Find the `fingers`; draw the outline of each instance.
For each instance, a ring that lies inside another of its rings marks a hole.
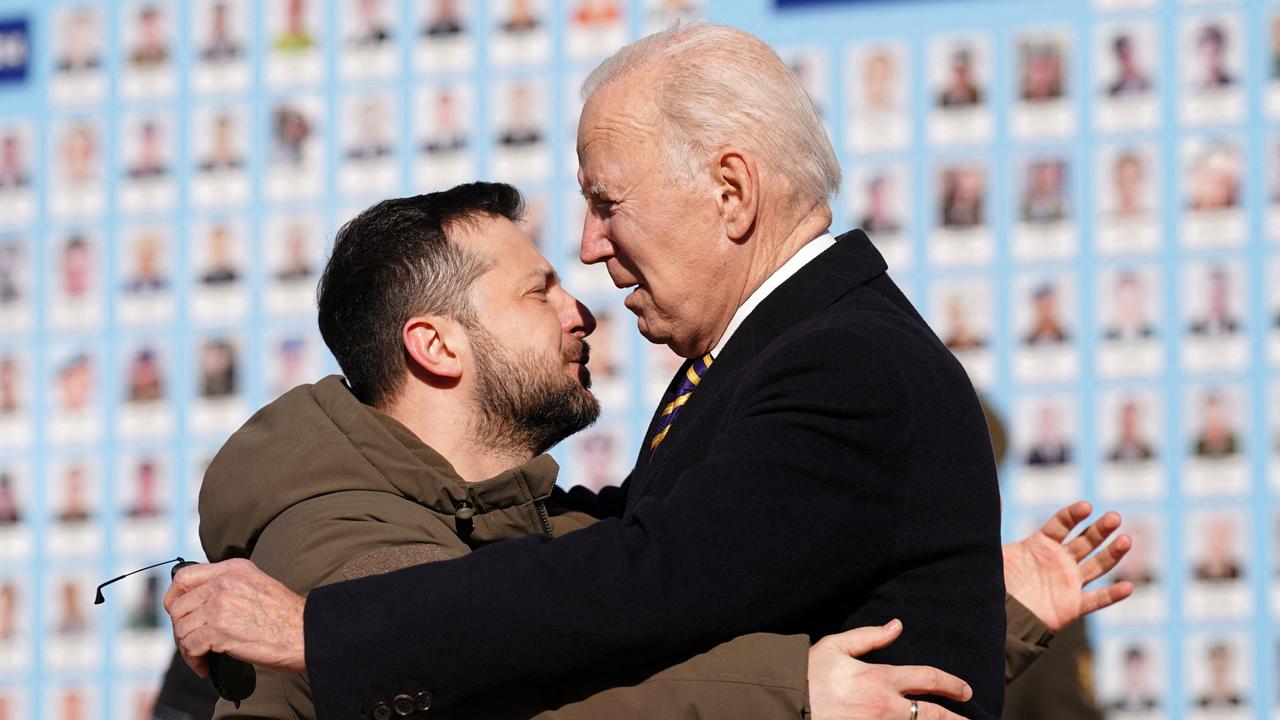
[[[1128,535],[1121,535],[1098,553],[1080,565],[1083,583],[1087,584],[1101,577],[1114,568],[1133,546],[1133,539]]]
[[[1128,581],[1123,581],[1106,587],[1082,593],[1081,604],[1081,616],[1087,615],[1103,608],[1107,607],[1128,597],[1133,593],[1134,585]]]
[[[208,676],[209,672],[208,664],[203,656],[191,656],[179,646],[180,652],[184,661],[199,677],[204,678]]]
[[[837,634],[824,637],[819,642],[830,646],[851,657],[858,657],[874,650],[888,646],[901,634],[902,624],[899,620],[895,619],[882,626],[873,626],[857,628]]]
[[[1081,561],[1105,542],[1108,537],[1121,526],[1121,516],[1115,512],[1107,512],[1090,526],[1081,534],[1066,545],[1067,550],[1077,561]]]
[[[963,716],[958,715],[947,710],[935,704],[922,701],[916,701],[918,712],[917,716],[918,720],[964,720]],[[898,717],[905,719],[910,718],[910,701],[907,701],[903,711]]]
[[[893,669],[893,682],[902,695],[933,695],[963,702],[972,698],[972,691],[968,684],[959,678],[929,666],[901,666]]]
[[[1082,500],[1062,508],[1048,521],[1041,531],[1055,542],[1063,542],[1075,527],[1092,513],[1092,505],[1087,501]]]

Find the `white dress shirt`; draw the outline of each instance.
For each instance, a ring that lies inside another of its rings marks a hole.
[[[756,289],[736,311],[719,341],[711,353],[713,357],[718,357],[732,335],[761,302],[779,286],[810,262],[835,244],[835,239],[829,232],[825,232],[803,246]]]

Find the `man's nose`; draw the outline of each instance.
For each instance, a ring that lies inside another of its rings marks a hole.
[[[564,328],[569,334],[587,337],[595,331],[597,325],[595,317],[587,307],[572,295],[568,295],[569,307],[564,317]]]
[[[584,221],[583,231],[580,243],[580,261],[585,264],[594,264],[608,259],[612,254],[612,249],[606,233],[604,221],[588,208]]]

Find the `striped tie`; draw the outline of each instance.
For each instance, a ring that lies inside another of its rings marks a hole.
[[[688,401],[694,389],[700,381],[701,377],[711,365],[713,361],[712,355],[708,353],[688,367],[676,391],[674,399],[664,407],[656,429],[657,431],[650,443],[651,450],[655,449],[661,444],[668,434],[673,423],[680,410]]]

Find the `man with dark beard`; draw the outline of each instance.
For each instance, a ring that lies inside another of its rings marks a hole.
[[[560,286],[553,270],[519,226],[521,198],[511,186],[478,182],[441,193],[384,201],[363,212],[340,230],[319,288],[319,330],[345,373],[293,389],[254,415],[225,445],[209,466],[200,496],[201,541],[211,561],[246,558],[299,594],[323,585],[464,555],[487,544],[532,535],[559,536],[593,522],[585,515],[558,512],[551,500],[558,467],[544,451],[596,420],[600,407],[589,389],[587,337],[596,325],[589,312]],[[698,716],[801,715],[811,690],[837,696],[847,682],[862,664],[849,657],[891,643],[902,624],[892,624],[835,635],[825,650],[826,679],[806,683],[811,648],[807,635],[756,634],[739,637],[694,658],[672,658],[668,668],[619,664],[603,673],[554,686],[512,686],[455,709],[459,717],[556,719]],[[239,708],[220,701],[215,717],[315,718],[307,676],[259,669],[257,689]],[[929,668],[883,668],[908,686],[962,700],[968,691],[960,680]],[[391,697],[372,712],[380,720],[428,710],[433,702],[429,692]],[[511,618],[510,633],[523,631],[519,619]],[[405,612],[413,612],[414,598],[404,597]]]

